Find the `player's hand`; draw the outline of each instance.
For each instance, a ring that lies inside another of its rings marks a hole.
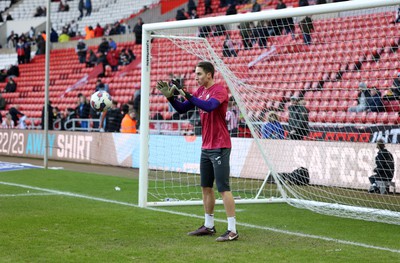
[[[173,88],[175,88],[182,96],[188,98],[186,99],[190,99],[192,96],[191,94],[185,91],[181,85],[179,80],[173,79],[171,81],[172,85],[173,83]]]
[[[173,97],[174,93],[174,89],[173,87],[169,87],[168,83],[163,81],[158,81],[156,86],[159,91],[168,99]]]

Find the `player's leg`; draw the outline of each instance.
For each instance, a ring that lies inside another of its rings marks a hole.
[[[188,233],[188,235],[198,236],[207,235],[214,235],[216,232],[214,225],[214,215],[215,197],[213,189],[214,177],[214,170],[213,165],[211,160],[212,152],[210,154],[209,150],[202,150],[200,164],[200,170],[201,182],[203,198],[203,202],[205,214],[205,222],[201,227],[194,231]]]
[[[221,236],[216,241],[230,241],[238,239],[239,236],[236,229],[235,204],[233,196],[230,190],[229,176],[230,174],[230,166],[229,162],[231,149],[221,149],[218,155],[214,156],[213,160],[214,170],[214,174],[216,179],[216,183],[218,190],[222,197],[227,217],[228,223],[228,230]]]

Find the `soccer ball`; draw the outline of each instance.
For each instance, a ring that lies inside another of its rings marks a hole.
[[[91,95],[90,104],[93,109],[100,112],[109,109],[112,105],[112,99],[110,95],[110,94],[105,91],[98,91]]]

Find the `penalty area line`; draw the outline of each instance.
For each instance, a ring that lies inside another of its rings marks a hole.
[[[45,193],[28,193],[12,194],[0,194],[0,197],[16,197],[33,196],[47,196],[56,195],[60,195],[60,194],[44,192]]]
[[[371,245],[363,243],[344,240],[338,239],[322,236],[302,233],[300,232],[291,231],[275,228],[237,222],[237,226],[241,226],[256,229],[263,230],[295,236],[306,238],[321,240],[346,245],[361,247],[365,248],[391,252],[400,254],[400,249],[394,249],[390,248]],[[0,185],[14,186],[17,187],[45,192],[50,193],[57,195],[61,195],[85,199],[102,202],[115,204],[132,207],[139,208],[136,204],[125,202],[90,196],[68,192],[32,186],[20,184],[0,181]],[[195,214],[183,213],[185,212],[172,211],[167,209],[151,207],[144,208],[153,211],[167,213],[182,216],[193,218],[204,219],[204,217]],[[227,223],[227,220],[218,219],[214,219],[216,222]]]

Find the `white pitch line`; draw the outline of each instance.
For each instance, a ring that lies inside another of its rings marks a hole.
[[[12,197],[29,196],[47,196],[54,195],[58,195],[60,194],[52,193],[23,193],[19,194],[0,194],[0,197]]]
[[[391,252],[400,254],[400,249],[394,249],[390,248],[371,245],[363,243],[344,240],[321,236],[285,230],[269,227],[237,222],[237,225],[245,227],[269,231],[289,235],[326,241],[329,242],[333,242],[346,245],[361,247],[365,248]],[[18,187],[35,190],[46,192],[54,194],[86,199],[90,200],[116,204],[126,206],[138,208],[140,207],[136,204],[113,200],[102,198],[95,197],[79,194],[74,193],[55,190],[26,185],[0,181],[0,185],[5,185]],[[164,209],[160,208],[148,207],[144,209],[161,212],[193,218],[204,219],[204,217],[198,215]],[[218,219],[214,219],[215,221],[223,223],[227,223],[227,220]]]

